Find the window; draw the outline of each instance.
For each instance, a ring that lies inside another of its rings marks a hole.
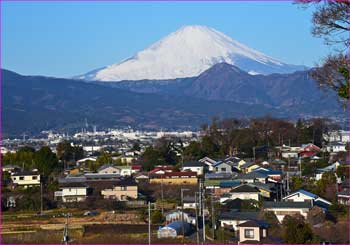
[[[221,172],[226,172],[226,168],[224,166],[222,169],[221,167]]]
[[[36,180],[37,178],[37,176],[32,176],[32,180]]]
[[[124,191],[128,190],[127,189],[127,186],[121,186],[121,190]]]
[[[19,177],[19,180],[24,180],[24,177]]]
[[[16,177],[12,178],[15,180],[16,180]]]
[[[245,228],[244,233],[245,238],[254,238],[254,230],[252,229],[246,229]]]

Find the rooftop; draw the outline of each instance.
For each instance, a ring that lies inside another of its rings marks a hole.
[[[243,192],[250,193],[256,193],[260,192],[258,188],[250,186],[251,185],[244,184],[242,185],[241,185],[235,188],[230,191],[232,193],[239,193]]]
[[[266,201],[263,205],[264,208],[275,208],[280,209],[291,208],[308,209],[312,207],[312,206],[311,202],[279,202]]]

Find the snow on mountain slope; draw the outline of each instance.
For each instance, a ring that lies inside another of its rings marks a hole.
[[[252,74],[288,73],[304,69],[302,66],[289,65],[250,48],[236,41],[222,33],[208,27],[194,25],[196,26],[185,26],[172,33],[144,50],[139,52],[133,57],[119,63],[110,65],[90,72],[76,78],[87,80],[111,81],[132,80],[153,79],[157,80],[190,77],[196,76],[209,68],[215,64],[225,62],[236,66]]]

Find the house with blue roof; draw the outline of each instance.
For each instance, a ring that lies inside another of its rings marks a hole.
[[[307,191],[301,189],[281,199],[284,201],[291,202],[310,202],[312,206],[318,206],[324,209],[328,209],[328,208],[332,203],[325,199],[317,195]]]
[[[283,174],[282,171],[278,171],[267,168],[263,168],[261,167],[252,171],[255,172],[262,174],[265,174],[267,177],[267,181],[270,182],[277,183],[281,181],[282,179]]]

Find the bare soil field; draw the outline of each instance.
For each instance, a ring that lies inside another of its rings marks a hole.
[[[103,224],[105,225],[87,225],[80,229],[74,229],[70,230],[70,235],[73,244],[93,244],[97,243],[104,244],[130,244],[141,243],[148,244],[148,228],[147,224],[140,225],[118,224],[109,225]],[[62,230],[52,230],[46,231],[40,230],[34,233],[10,234],[6,234],[2,236],[2,244],[61,244],[63,234]],[[171,239],[158,239],[156,236],[158,226],[154,225],[151,227],[152,235],[152,243],[181,243],[181,238]]]

